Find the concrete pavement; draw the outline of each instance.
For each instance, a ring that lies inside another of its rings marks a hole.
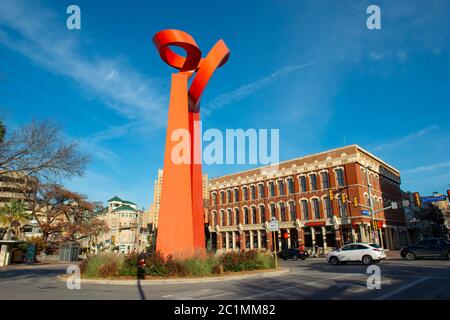
[[[220,282],[178,283],[145,286],[138,283],[134,285],[114,285],[82,284],[81,290],[68,290],[64,281],[59,280],[56,275],[65,274],[65,266],[42,266],[35,268],[17,269],[0,269],[0,299],[157,299],[194,300],[218,300],[222,299],[239,300],[280,299],[322,299],[376,299],[380,300],[395,299],[450,299],[450,260],[422,260],[410,262],[395,258],[388,259],[379,263],[380,270],[381,289],[370,290],[367,286],[368,277],[372,275],[364,265],[354,264],[335,266],[329,265],[322,257],[303,261],[282,261],[280,265],[290,269],[289,273],[275,277],[256,277],[248,279],[240,279]]]

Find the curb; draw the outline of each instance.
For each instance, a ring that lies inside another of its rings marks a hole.
[[[231,276],[200,278],[169,279],[153,280],[107,280],[85,279],[81,279],[81,284],[95,284],[118,285],[150,285],[173,284],[186,284],[201,283],[216,282],[249,279],[259,277],[274,277],[290,273],[290,268],[281,268],[281,270],[272,271],[253,274]],[[67,277],[58,274],[57,278],[62,281],[67,281]]]

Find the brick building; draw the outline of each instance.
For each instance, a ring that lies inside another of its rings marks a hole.
[[[214,178],[209,181],[210,205],[208,209],[209,233],[213,247],[218,250],[261,249],[273,249],[272,235],[268,232],[268,222],[273,216],[280,222],[280,231],[275,234],[277,248],[297,247],[302,245],[309,249],[317,245],[327,251],[351,241],[379,242],[379,237],[374,236],[371,227],[371,217],[361,206],[357,207],[346,201],[356,197],[359,203],[369,205],[368,175],[370,181],[373,208],[377,210],[387,207],[393,202],[401,203],[400,176],[399,171],[367,151],[356,145],[352,145],[279,163],[275,166],[259,168]],[[375,219],[381,228],[384,247],[390,249],[398,248],[408,242],[403,209],[389,209],[376,214]]]

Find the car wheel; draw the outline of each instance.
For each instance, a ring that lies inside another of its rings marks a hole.
[[[333,265],[338,265],[339,263],[339,259],[337,257],[333,256],[331,258],[330,256],[329,263],[331,263]]]
[[[293,260],[296,261],[298,260],[298,256],[294,255],[296,256],[293,256]]]
[[[409,261],[412,261],[416,259],[416,257],[414,253],[412,252],[406,252],[405,255],[405,259]]]
[[[366,255],[362,257],[362,261],[365,265],[369,265],[373,264],[373,259],[370,255]]]

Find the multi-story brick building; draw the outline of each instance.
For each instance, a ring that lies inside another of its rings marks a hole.
[[[262,249],[273,249],[273,242],[268,229],[268,222],[274,216],[279,222],[281,231],[276,233],[276,242],[277,248],[304,246],[308,249],[318,246],[327,251],[351,241],[376,241],[377,237],[371,229],[371,217],[364,208],[352,206],[351,201],[355,196],[359,203],[369,206],[369,192],[372,196],[372,205],[375,210],[385,208],[393,202],[401,203],[400,176],[399,171],[367,151],[356,145],[352,145],[279,163],[275,166],[260,168],[214,178],[209,181],[210,202],[209,211],[209,230],[213,245],[217,250]],[[375,219],[381,228],[384,247],[389,249],[398,248],[408,242],[403,209],[388,209],[376,214]],[[367,176],[369,176],[370,192],[368,188]],[[350,201],[346,202],[345,197]]]

